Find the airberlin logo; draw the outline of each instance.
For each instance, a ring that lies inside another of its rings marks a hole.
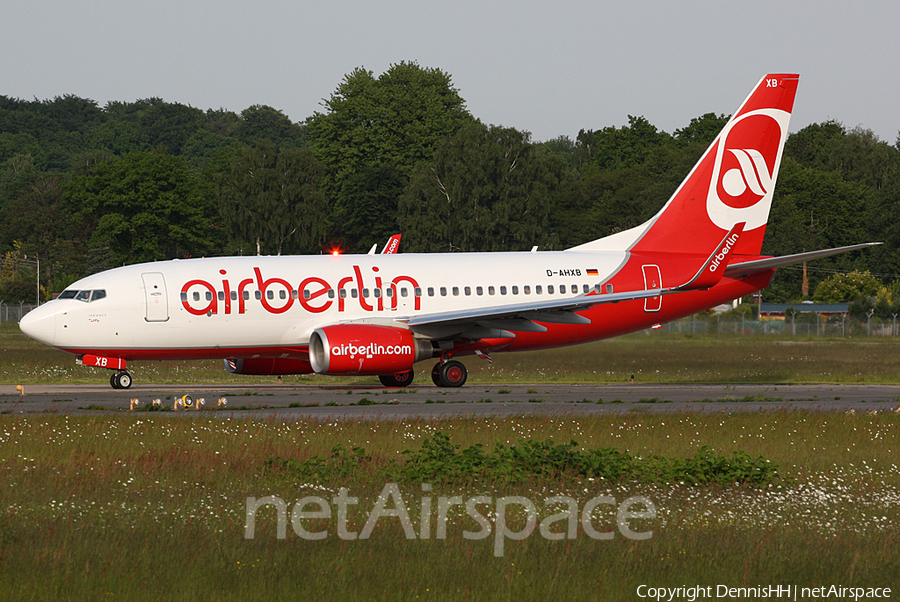
[[[249,304],[257,304],[270,314],[282,314],[291,309],[296,303],[309,313],[322,313],[336,306],[337,312],[343,312],[358,304],[360,309],[367,312],[397,310],[400,289],[407,285],[415,290],[420,286],[412,276],[400,275],[388,281],[382,278],[378,267],[372,265],[370,274],[365,278],[359,265],[352,265],[353,274],[340,278],[335,285],[322,278],[314,276],[306,277],[295,286],[286,279],[277,277],[265,278],[260,267],[253,267],[253,277],[232,280],[225,269],[218,270],[222,280],[215,283],[201,279],[187,281],[181,289],[181,303],[185,310],[194,315],[245,314]],[[421,297],[413,293],[415,310],[420,310]]]
[[[728,255],[739,238],[739,234],[736,233],[726,239],[725,243],[720,250],[715,256],[710,264],[709,269],[710,272],[715,272]]]
[[[744,114],[732,121],[721,134],[715,148],[715,157],[707,201],[707,211],[712,223],[728,231],[737,222],[746,222],[745,232],[766,224],[777,174],[777,168],[790,114],[778,109],[766,108]]]
[[[724,192],[731,197],[736,199],[742,197],[748,191],[757,197],[757,201],[763,197],[772,187],[772,178],[764,159],[759,151],[752,149],[727,149],[734,157],[738,161],[739,167],[732,168],[723,175],[721,182]]]
[[[346,344],[331,346],[331,354],[334,356],[349,356],[351,359],[357,356],[364,356],[371,358],[377,355],[381,356],[390,355],[411,355],[413,351],[411,345],[381,345],[374,343],[370,343],[365,345]]]

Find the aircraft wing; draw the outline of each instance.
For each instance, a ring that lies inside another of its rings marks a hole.
[[[673,289],[652,289],[638,291],[602,294],[593,293],[572,298],[544,300],[510,305],[464,309],[417,316],[402,320],[413,331],[432,338],[447,338],[459,336],[470,338],[509,338],[514,336],[511,332],[543,332],[548,329],[537,322],[557,324],[590,324],[590,319],[575,313],[600,304],[656,297],[665,294],[680,292]]]
[[[851,251],[884,244],[880,242],[871,242],[854,245],[776,257],[760,259],[728,265],[724,274],[730,277],[742,277],[756,273],[767,271],[775,268],[798,264],[803,262]]]

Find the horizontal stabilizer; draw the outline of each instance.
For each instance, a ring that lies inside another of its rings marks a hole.
[[[883,244],[879,241],[842,247],[776,257],[754,260],[728,265],[724,274],[731,277],[741,277],[778,268],[801,263],[812,260]]]

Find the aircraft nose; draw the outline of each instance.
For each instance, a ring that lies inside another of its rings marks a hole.
[[[50,304],[45,304],[35,309],[28,313],[20,320],[19,325],[22,332],[28,336],[36,340],[49,345],[54,345],[56,337],[56,312]]]

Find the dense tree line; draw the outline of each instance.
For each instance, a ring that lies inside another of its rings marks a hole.
[[[41,258],[41,279],[47,291],[58,291],[85,274],[127,263],[203,255],[318,253],[336,246],[347,252],[362,252],[396,232],[403,232],[403,252],[563,249],[635,226],[659,210],[725,123],[728,115],[704,114],[670,134],[659,130],[643,117],[629,117],[627,125],[582,130],[577,137],[534,142],[527,132],[483,123],[470,113],[447,73],[412,63],[398,63],[379,76],[360,68],[345,76],[321,110],[298,124],[274,108],[257,104],[242,111],[202,110],[156,98],[98,106],[94,101],[69,95],[47,100],[23,100],[0,96],[0,255],[0,298],[11,302],[22,291],[34,291],[34,258]],[[876,240],[887,243],[873,250],[818,261],[809,265],[806,284],[802,268],[782,269],[765,295],[771,300],[793,301],[812,297],[818,284],[833,274],[867,270],[889,293],[900,272],[900,141],[892,146],[865,130],[830,122],[810,125],[788,138],[763,253],[786,254]]]

